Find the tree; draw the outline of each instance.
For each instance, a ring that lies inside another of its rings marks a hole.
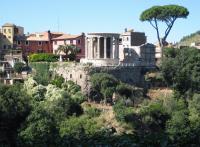
[[[21,90],[23,88],[19,85],[11,86],[6,86],[0,85],[0,142],[1,146],[11,146],[16,147],[17,131],[25,120],[28,115],[30,111],[29,97],[25,94],[25,92]]]
[[[14,68],[15,72],[20,73],[22,72],[25,65],[24,63],[20,62],[16,63],[15,62]]]
[[[116,87],[118,83],[117,79],[113,76],[109,74],[105,73],[96,73],[91,76],[91,81],[92,87],[95,91],[101,93],[99,94],[103,95],[105,100],[107,101],[107,99],[112,98],[112,96],[116,89]]]
[[[140,15],[140,20],[143,21],[148,21],[156,31],[157,35],[157,37],[159,44],[162,49],[163,45],[163,44],[166,40],[175,22],[178,18],[187,18],[188,14],[189,16],[189,11],[184,7],[176,5],[166,5],[162,6],[154,6],[142,12],[141,17]],[[161,39],[161,34],[160,34],[158,22],[164,22],[166,25],[167,26],[165,32],[164,31],[164,35]]]
[[[58,136],[58,131],[56,127],[56,123],[53,116],[48,113],[42,106],[43,105],[38,105],[34,107],[34,109],[28,117],[19,134],[20,146],[36,146],[40,147],[51,146],[57,146]]]
[[[61,88],[61,87],[65,80],[62,76],[57,75],[56,74],[54,78],[51,82],[51,84],[55,85],[60,88]]]
[[[57,50],[57,53],[60,54],[63,52],[67,57],[68,59],[69,57],[69,60],[72,60],[70,61],[75,60],[76,54],[81,50],[74,45],[60,45]]]
[[[175,57],[164,57],[162,62],[161,71],[163,75],[164,79],[167,83],[170,86],[180,93],[181,95],[185,95],[186,97],[190,97],[190,94],[197,93],[199,92],[200,88],[200,83],[199,85],[200,77],[200,63],[198,62],[196,62],[200,60],[200,52],[198,49],[194,48],[183,48],[185,49],[177,50]]]

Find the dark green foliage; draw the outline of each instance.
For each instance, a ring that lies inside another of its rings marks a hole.
[[[20,131],[19,138],[20,142],[20,146],[35,146],[39,147],[56,146],[56,142],[58,141],[57,136],[58,138],[58,132],[54,118],[40,105],[36,106],[38,107],[35,107],[31,114],[28,117],[25,124],[21,130]]]
[[[185,96],[189,97],[191,93],[195,93],[199,91],[200,91],[200,83],[199,85],[200,77],[200,62],[196,62],[200,60],[200,51],[194,48],[185,48],[183,49],[176,49],[175,53],[176,51],[175,57],[170,55],[169,55],[163,59],[161,69],[161,71],[165,80],[169,86],[173,87],[176,91],[180,92],[180,94],[185,94]]]
[[[20,89],[23,88],[19,85],[11,86],[6,86],[0,85],[0,144],[3,146],[16,146],[17,131],[18,129],[22,124],[29,113],[30,109],[29,98],[25,93],[25,92]]]
[[[133,89],[130,85],[122,83],[120,83],[116,88],[116,90],[118,94],[127,98],[130,98],[131,97],[133,93]]]
[[[21,62],[18,62],[14,64],[14,71],[18,73],[21,73],[23,70],[25,66],[25,64]]]
[[[51,72],[49,70],[50,64],[48,63],[31,63],[30,65],[33,71],[35,71],[34,74],[34,80],[36,80],[38,84],[47,85],[48,85],[49,81],[50,83],[51,77]]]
[[[152,25],[154,29],[156,29],[157,34],[157,38],[160,46],[163,47],[163,45],[167,38],[175,22],[178,18],[187,18],[188,14],[189,16],[189,11],[184,7],[176,5],[165,5],[163,6],[154,6],[142,12],[141,17],[140,15],[140,20],[143,21],[147,21]],[[164,22],[166,25],[166,29],[164,33],[164,37],[161,37],[160,34],[159,29],[158,22]]]
[[[80,91],[81,89],[81,87],[80,86],[76,84],[72,81],[68,80],[70,81],[68,81],[62,85],[62,89],[63,87],[67,92],[68,93],[71,95],[73,95]]]
[[[62,76],[57,75],[56,74],[54,78],[51,82],[51,84],[55,85],[60,88],[61,88],[61,87],[65,80]]]
[[[104,98],[107,102],[107,99],[112,99],[112,96],[115,91],[116,91],[116,87],[118,83],[117,79],[115,78],[111,75],[104,73],[96,73],[91,76],[91,83],[93,88],[96,92],[100,92],[104,97]]]
[[[57,62],[58,60],[58,56],[53,54],[43,53],[37,53],[39,54],[34,54],[30,55],[29,60],[29,62]]]
[[[87,107],[85,111],[84,111],[86,115],[88,115],[90,118],[97,117],[101,114],[101,110],[98,109],[93,107],[88,107],[88,109]]]
[[[80,91],[77,92],[73,95],[71,97],[72,100],[77,103],[80,104],[87,100],[86,96]]]
[[[62,84],[62,88],[64,88],[66,92],[70,95],[72,100],[77,103],[80,104],[84,102],[85,100],[86,102],[86,97],[81,91],[81,87],[73,82],[74,81],[68,81]]]
[[[154,19],[155,18],[159,21],[169,21],[169,19],[186,18],[189,14],[188,10],[185,8],[181,6],[175,5],[166,5],[162,6],[154,6],[146,10],[141,14],[140,19],[142,21],[150,21]]]
[[[109,87],[115,87],[118,83],[118,82],[112,75],[105,73],[96,73],[92,75],[91,79],[92,85],[95,89],[99,91],[103,89],[105,89]]]
[[[168,119],[169,119],[169,115],[163,106],[161,102],[157,101],[159,102],[152,102],[150,103],[146,106],[141,107],[139,114],[141,118],[142,123],[145,124],[146,129],[147,129],[152,132],[160,131],[164,129],[165,128],[165,124]]]
[[[119,102],[118,100],[114,106],[113,107],[113,111],[114,109],[116,119],[120,122],[128,122],[132,121],[133,109],[133,107],[128,107],[126,106],[124,101],[123,100],[119,100]]]

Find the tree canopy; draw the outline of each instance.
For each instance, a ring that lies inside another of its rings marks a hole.
[[[175,22],[178,18],[187,18],[188,14],[189,16],[189,11],[185,7],[177,5],[165,5],[163,6],[154,6],[142,12],[141,17],[140,15],[140,20],[143,21],[147,21],[152,25],[154,29],[156,29],[157,34],[157,38],[160,46],[162,47],[163,44],[166,40]],[[166,29],[164,33],[164,35],[161,39],[161,34],[160,34],[158,22],[164,22],[166,25]]]
[[[64,53],[70,61],[71,61],[75,60],[77,53],[81,50],[74,45],[60,45],[58,48],[57,53],[59,54]]]
[[[186,97],[190,96],[187,94],[198,93],[200,89],[199,80],[200,82],[200,63],[198,62],[200,59],[200,52],[198,49],[194,48],[174,49],[173,48],[174,52],[165,51],[166,50],[173,50],[169,48],[166,48],[165,50],[164,48],[165,56],[163,59],[161,69],[162,74],[164,78],[168,85],[172,87],[181,94],[186,96]]]

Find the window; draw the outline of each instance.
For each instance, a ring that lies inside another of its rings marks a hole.
[[[40,42],[39,40],[38,45],[40,45],[41,47],[42,43],[41,40]]]
[[[11,29],[8,29],[8,32],[11,33]]]
[[[8,36],[9,39],[11,39],[11,36]]]
[[[48,41],[44,42],[47,44],[48,44]]]
[[[129,37],[127,37],[127,41],[129,41]]]
[[[11,45],[8,45],[8,49],[11,49]]]
[[[79,45],[80,43],[81,45],[81,40],[80,39],[77,41]]]
[[[4,33],[6,33],[6,29],[4,29]]]
[[[25,45],[29,45],[29,41],[27,41],[26,40]]]
[[[57,41],[54,41],[54,44],[57,45]]]
[[[80,74],[80,79],[82,79],[82,74]]]
[[[3,45],[3,48],[6,49],[6,45]]]
[[[72,74],[70,74],[70,78],[72,78]]]
[[[17,41],[17,44],[20,45],[21,43],[21,41]]]

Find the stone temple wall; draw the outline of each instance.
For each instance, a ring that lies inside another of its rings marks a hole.
[[[94,73],[98,73],[102,72],[107,73],[114,75],[117,79],[123,82],[140,87],[145,87],[144,74],[146,70],[144,67],[135,67],[131,66],[127,67],[121,66],[112,66],[98,67],[94,67],[88,64],[72,63],[66,63],[62,62],[64,63],[53,63],[50,68],[51,71],[53,71],[53,73],[60,75],[65,78],[66,81],[71,80],[75,82],[77,84],[81,86],[82,90],[82,91],[87,92],[90,88],[90,76]]]

